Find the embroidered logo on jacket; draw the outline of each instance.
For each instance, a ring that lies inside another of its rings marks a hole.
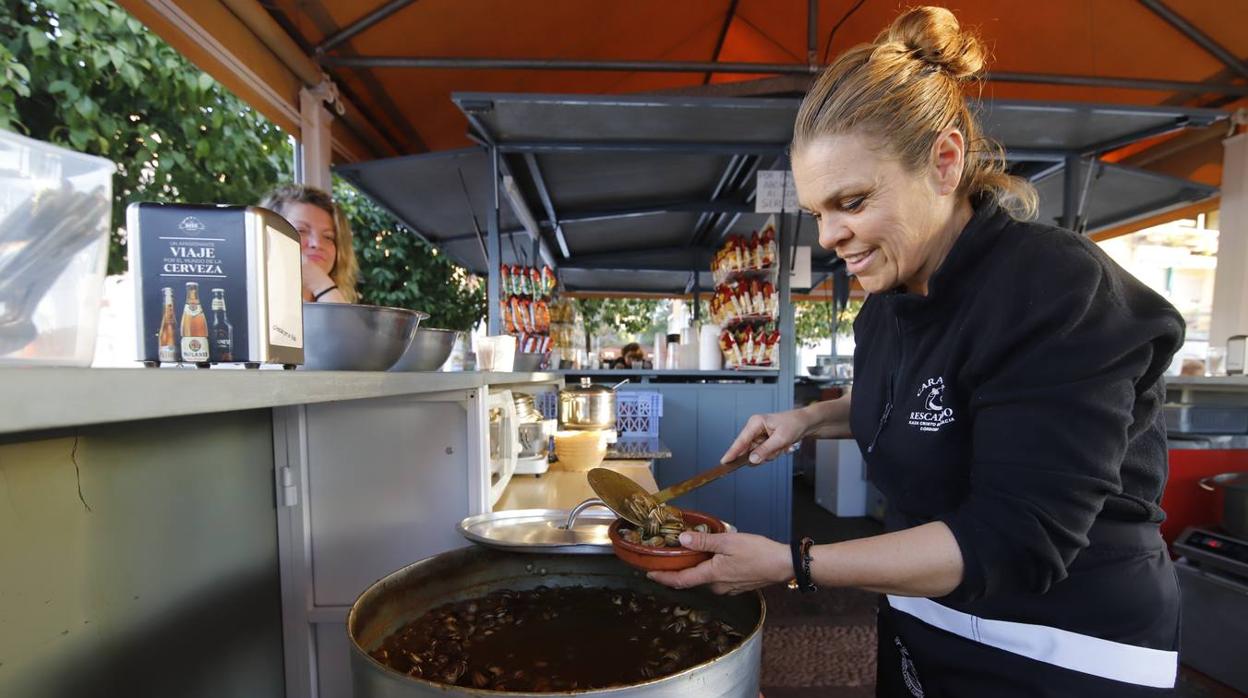
[[[953,408],[943,406],[943,400],[945,389],[943,378],[938,376],[925,381],[920,388],[916,396],[924,398],[924,405],[923,409],[910,412],[908,423],[924,432],[935,432],[945,425],[954,422]]]
[[[925,693],[918,676],[917,670],[907,648],[901,641],[899,637],[895,636],[894,642],[899,651],[903,682],[914,698],[924,698]]]

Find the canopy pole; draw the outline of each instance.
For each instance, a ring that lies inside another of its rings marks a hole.
[[[1234,136],[1224,141],[1224,150],[1217,259],[1211,321],[1209,337],[1210,345],[1224,347],[1229,336],[1248,333],[1248,303],[1243,302],[1248,296],[1248,131]]]
[[[318,188],[328,192],[332,191],[332,176],[330,168],[332,163],[332,135],[331,128],[334,117],[323,105],[333,103],[337,98],[337,92],[330,80],[324,80],[313,88],[300,88],[300,132],[297,147],[301,153],[297,159],[300,168],[297,174],[300,183]]]
[[[393,0],[385,5],[321,42],[314,50],[316,54],[322,54],[368,29],[414,2],[416,0]]]
[[[497,147],[492,144],[489,149],[491,162],[490,177],[491,204],[488,219],[487,256],[486,261],[488,275],[487,288],[487,299],[488,335],[493,336],[501,334],[501,321],[500,310],[501,288],[500,199],[500,174],[499,153]]]
[[[1212,55],[1242,77],[1248,78],[1248,63],[1246,63],[1207,34],[1168,6],[1160,0],[1138,0],[1142,4],[1151,10],[1173,28]]]
[[[795,314],[791,290],[791,254],[795,243],[798,214],[779,213],[777,217],[779,225],[778,238],[778,254],[780,266],[778,276],[778,299],[780,342],[779,353],[779,370],[776,388],[775,411],[785,411],[794,408],[795,365],[796,361]],[[783,532],[778,541],[787,543],[791,535],[791,522],[788,518],[791,510],[792,464],[792,454],[784,454],[772,464],[774,478],[779,478],[775,490],[782,501],[775,502],[773,512],[786,518],[771,522],[772,530]]]

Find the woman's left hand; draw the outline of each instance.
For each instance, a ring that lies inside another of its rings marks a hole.
[[[788,546],[758,535],[739,533],[707,534],[695,532],[685,532],[680,535],[681,545],[690,549],[715,553],[712,558],[692,568],[676,571],[656,571],[648,573],[648,578],[670,587],[681,588],[710,584],[710,590],[717,594],[736,594],[787,581],[792,575],[791,553]]]

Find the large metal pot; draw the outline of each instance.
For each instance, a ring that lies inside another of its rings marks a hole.
[[[613,698],[712,696],[730,698],[757,698],[759,687],[765,605],[760,592],[719,597],[702,590],[677,591],[655,584],[613,556],[510,553],[472,545],[437,555],[408,566],[376,582],[359,597],[348,614],[347,630],[351,646],[351,665],[355,698],[400,698],[462,696],[546,696],[553,694],[487,691],[435,683],[395,673],[368,655],[383,639],[409,621],[440,605],[478,597],[500,589],[525,590],[539,586],[604,586],[632,589],[677,602],[697,597],[696,605],[710,609],[721,619],[732,624],[746,636],[742,644],[722,656],[673,675],[628,686],[561,693],[557,695],[609,696]]]
[[[582,377],[579,386],[565,387],[559,394],[558,418],[561,428],[577,430],[593,430],[614,429],[616,422],[616,395],[614,387],[594,385],[589,377]]]
[[[1223,489],[1223,501],[1221,525],[1229,534],[1242,539],[1248,539],[1248,472],[1230,472],[1200,479],[1200,487],[1211,491]]]

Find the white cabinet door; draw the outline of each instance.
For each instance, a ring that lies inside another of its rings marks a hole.
[[[415,401],[411,398],[392,398],[344,403],[329,403],[307,406],[309,495],[314,602],[318,606],[350,606],[361,592],[379,578],[418,559],[467,544],[454,528],[469,513],[466,412],[459,404]]]
[[[315,404],[274,410],[275,474],[279,507],[279,554],[282,564],[283,619],[288,698],[339,698],[350,684],[348,645],[343,624],[350,606],[362,591],[378,579],[414,561],[467,544],[454,528],[461,519],[483,511],[487,488],[483,430],[485,411],[480,389],[456,392]]]

